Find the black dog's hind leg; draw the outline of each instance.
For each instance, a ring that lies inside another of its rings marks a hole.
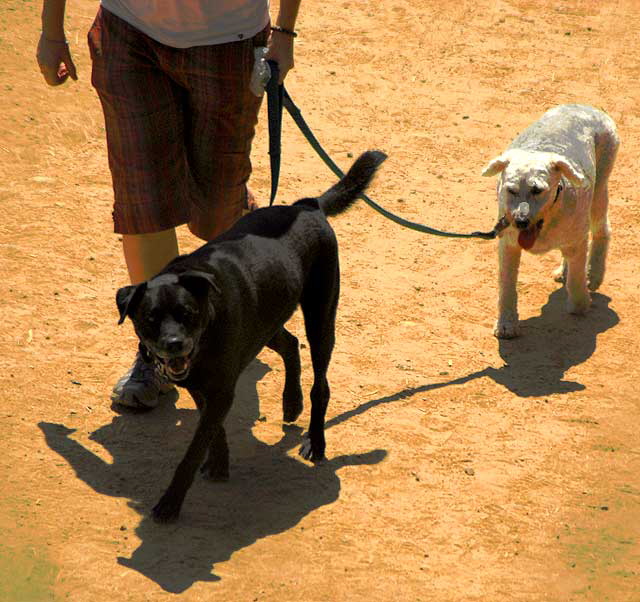
[[[300,449],[300,455],[315,463],[325,459],[325,437],[324,432],[326,412],[330,395],[327,373],[335,341],[335,321],[339,291],[339,270],[336,256],[335,262],[325,259],[327,263],[320,268],[312,271],[301,300],[301,308],[303,313],[314,373],[314,381],[311,391],[311,416],[308,434]]]
[[[219,465],[224,467],[224,462],[222,458],[226,458],[226,465],[228,473],[228,451],[222,423],[233,400],[233,387],[224,392],[219,391],[214,395],[202,395],[190,390],[200,410],[200,419],[193,438],[184,457],[178,466],[169,486],[159,501],[153,509],[152,514],[154,521],[164,523],[172,522],[177,519],[186,494],[193,482],[196,472],[203,462],[208,451],[215,449]],[[224,446],[220,447],[223,440]],[[221,458],[218,453],[222,454]]]
[[[286,422],[294,422],[299,416],[303,408],[303,395],[300,383],[300,376],[301,372],[300,357],[298,345],[298,339],[283,327],[273,337],[266,346],[277,352],[283,359],[285,368],[285,382],[282,399],[283,409],[283,420]]]

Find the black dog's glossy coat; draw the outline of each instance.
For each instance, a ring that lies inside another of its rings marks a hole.
[[[200,465],[206,478],[225,481],[229,474],[229,456],[223,421],[232,403],[237,378],[265,345],[274,350],[284,359],[283,420],[289,422],[296,420],[303,409],[298,340],[283,327],[300,303],[314,371],[309,430],[299,452],[305,459],[319,463],[325,456],[324,420],[330,393],[326,374],[334,344],[336,310],[339,296],[339,263],[336,237],[325,216],[337,215],[349,208],[366,187],[386,156],[378,151],[368,151],[360,156],[343,179],[317,199],[303,199],[290,206],[279,206],[259,209],[242,218],[226,233],[192,253],[174,259],[156,277],[139,285],[120,288],[116,296],[121,322],[129,315],[141,343],[141,348],[175,383],[187,388],[200,410],[200,420],[192,441],[168,488],[153,510],[153,518],[161,523],[177,519],[185,496]]]

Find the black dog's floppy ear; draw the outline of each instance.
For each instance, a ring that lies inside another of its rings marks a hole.
[[[221,294],[221,291],[217,283],[214,275],[207,272],[196,270],[189,270],[179,275],[179,284],[180,284],[189,291],[198,296],[204,296],[211,290],[217,295]]]
[[[119,289],[116,294],[116,301],[120,315],[118,324],[122,324],[127,316],[132,312],[146,290],[146,282],[140,283],[142,284],[126,286]]]

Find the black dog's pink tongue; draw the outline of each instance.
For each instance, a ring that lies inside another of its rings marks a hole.
[[[534,246],[538,233],[536,228],[528,228],[528,229],[520,231],[518,238],[518,243],[523,249],[528,250]]]

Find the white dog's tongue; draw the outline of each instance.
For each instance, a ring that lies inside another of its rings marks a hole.
[[[528,250],[532,248],[535,243],[537,236],[539,230],[535,227],[531,227],[527,229],[519,232],[518,239],[518,243],[523,249]]]

